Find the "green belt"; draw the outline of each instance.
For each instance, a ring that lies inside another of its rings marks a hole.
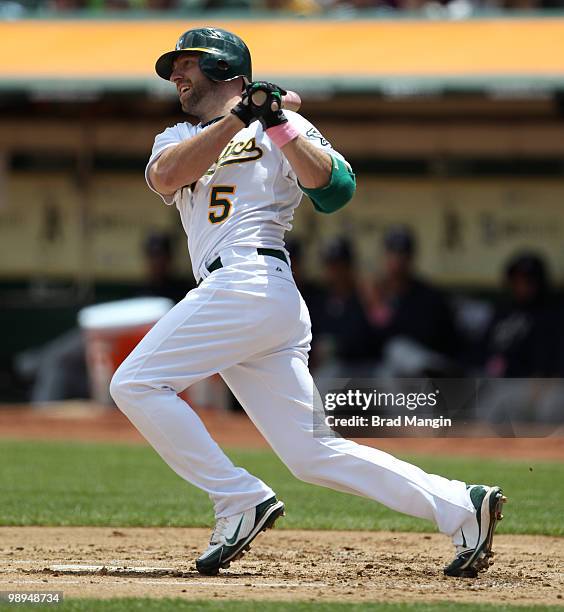
[[[265,248],[257,248],[257,255],[269,256],[274,257],[288,264],[286,256],[284,252],[280,250]],[[223,267],[223,264],[220,257],[217,257],[207,268],[208,272],[211,273]]]

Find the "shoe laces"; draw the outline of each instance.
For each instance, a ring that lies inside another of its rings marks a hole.
[[[217,544],[222,542],[225,538],[224,533],[227,527],[228,523],[228,519],[225,517],[217,519],[217,520],[211,535],[210,540],[210,544]]]

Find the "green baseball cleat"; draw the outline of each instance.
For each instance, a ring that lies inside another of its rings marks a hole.
[[[444,570],[444,574],[448,576],[475,578],[480,571],[485,571],[493,562],[492,541],[497,522],[503,518],[502,507],[507,500],[499,486],[491,487],[480,485],[469,485],[467,489],[471,500],[476,510],[474,517],[466,521],[452,538],[456,548],[456,557]]]
[[[275,522],[279,517],[284,515],[284,505],[282,501],[278,501],[275,496],[242,513],[218,519],[211,536],[208,548],[196,561],[196,567],[199,573],[207,575],[215,575],[219,573],[220,568],[227,569],[231,562],[241,557],[246,551],[250,550],[250,545],[260,532],[273,527]]]

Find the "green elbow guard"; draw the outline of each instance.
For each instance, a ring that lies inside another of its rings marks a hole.
[[[356,180],[351,168],[345,163],[331,156],[332,162],[332,168],[330,182],[325,187],[312,189],[305,188],[300,185],[301,190],[312,200],[315,209],[320,212],[328,214],[337,211],[348,203],[353,197],[356,187]]]

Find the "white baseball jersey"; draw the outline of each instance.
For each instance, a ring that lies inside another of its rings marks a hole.
[[[284,233],[290,229],[294,211],[303,197],[296,176],[285,156],[269,139],[259,122],[255,121],[250,126],[239,131],[225,148],[218,159],[204,176],[191,185],[183,187],[171,196],[160,195],[167,204],[175,204],[179,211],[188,240],[188,246],[194,274],[199,281],[201,267],[212,262],[222,249],[240,246],[284,249]],[[193,126],[188,123],[179,123],[157,135],[145,173],[149,187],[158,194],[149,179],[149,168],[166,149],[194,136],[207,128],[200,125]],[[289,120],[311,143],[346,163],[342,155],[335,151],[311,123],[297,113],[285,111]]]

